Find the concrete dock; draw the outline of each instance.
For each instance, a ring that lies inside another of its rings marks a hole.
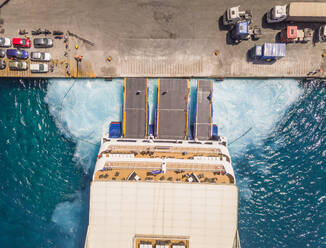
[[[262,17],[274,5],[290,2],[283,0],[181,0],[177,1],[173,0],[69,0],[46,1],[42,0],[27,1],[23,0],[1,1],[0,2],[0,37],[23,37],[18,35],[18,29],[24,29],[29,32],[28,37],[33,38],[30,31],[39,28],[64,31],[69,43],[56,39],[52,49],[43,49],[51,52],[53,59],[50,63],[54,65],[54,71],[44,74],[32,74],[28,71],[24,72],[14,72],[7,69],[0,71],[0,76],[5,77],[121,77],[210,77],[214,78],[237,77],[306,77],[310,72],[323,69],[313,76],[320,77],[326,77],[326,59],[321,56],[326,50],[326,44],[317,43],[299,44],[287,44],[287,56],[273,64],[254,64],[247,60],[247,51],[256,44],[261,44],[265,42],[274,42],[277,34],[284,25],[267,25]],[[251,9],[253,13],[253,23],[262,28],[263,36],[259,41],[244,41],[237,45],[227,44],[227,32],[220,24],[220,18],[227,8],[240,5],[242,9]],[[83,56],[82,61],[78,65],[74,58],[77,54]],[[30,47],[29,51],[37,50]],[[313,27],[318,29],[318,24]],[[74,49],[77,44],[79,49]],[[314,0],[320,2],[324,0]]]

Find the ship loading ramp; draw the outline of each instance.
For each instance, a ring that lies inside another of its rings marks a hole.
[[[158,83],[157,111],[156,114],[156,137],[160,139],[186,139],[187,135],[188,123],[188,111],[187,113],[189,81],[185,79],[160,79]]]
[[[148,107],[147,102],[148,86],[148,82],[146,78],[125,78],[124,83],[124,95],[123,118],[123,137],[128,138],[145,138],[147,135],[148,119],[148,115],[147,111]]]
[[[196,117],[194,129],[194,135],[195,139],[202,140],[207,140],[212,138],[212,103],[213,85],[211,80],[198,80],[197,84],[196,111]]]

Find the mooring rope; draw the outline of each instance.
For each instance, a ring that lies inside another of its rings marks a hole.
[[[237,141],[243,137],[251,131],[253,127],[251,127],[247,130],[241,135],[237,138],[228,144],[230,145]]]
[[[64,123],[62,121],[62,116],[63,102],[71,90],[75,85],[77,81],[76,78],[70,87],[66,92],[61,100],[60,108],[59,112],[60,111],[59,117],[60,123]],[[95,146],[99,145],[95,143],[94,143],[82,138],[76,136],[72,134],[71,135],[77,140],[78,140],[91,144]]]

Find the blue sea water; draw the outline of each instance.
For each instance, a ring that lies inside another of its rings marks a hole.
[[[0,79],[0,86],[0,229],[0,247],[82,247],[87,227],[89,186],[101,136],[107,129],[109,122],[121,119],[123,80],[114,80],[110,82],[102,80],[10,80]],[[220,133],[229,139],[229,147],[239,189],[239,231],[242,247],[326,247],[326,173],[325,162],[326,154],[325,137],[326,129],[325,108],[326,96],[325,83],[318,82],[300,83],[295,80],[284,79],[262,80],[236,79],[214,82],[213,104],[214,108],[214,122],[218,124]],[[157,84],[157,80],[151,79],[149,87],[149,99],[152,121],[154,114]],[[193,110],[195,95],[195,80],[190,80],[190,100]]]

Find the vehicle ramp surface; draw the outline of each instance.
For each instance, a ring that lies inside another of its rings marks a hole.
[[[212,103],[213,85],[211,80],[198,80],[197,85],[196,110],[195,131],[194,138],[200,140],[206,140],[211,139],[212,135],[212,123],[211,125],[212,117]]]
[[[123,119],[123,136],[126,138],[142,138],[146,137],[147,131],[147,99],[148,83],[146,78],[125,78],[124,85],[124,96]]]
[[[187,136],[187,129],[188,115],[187,111],[188,99],[188,80],[184,79],[160,79],[158,83],[157,111],[156,120],[156,134],[157,138],[164,139],[185,139]]]

